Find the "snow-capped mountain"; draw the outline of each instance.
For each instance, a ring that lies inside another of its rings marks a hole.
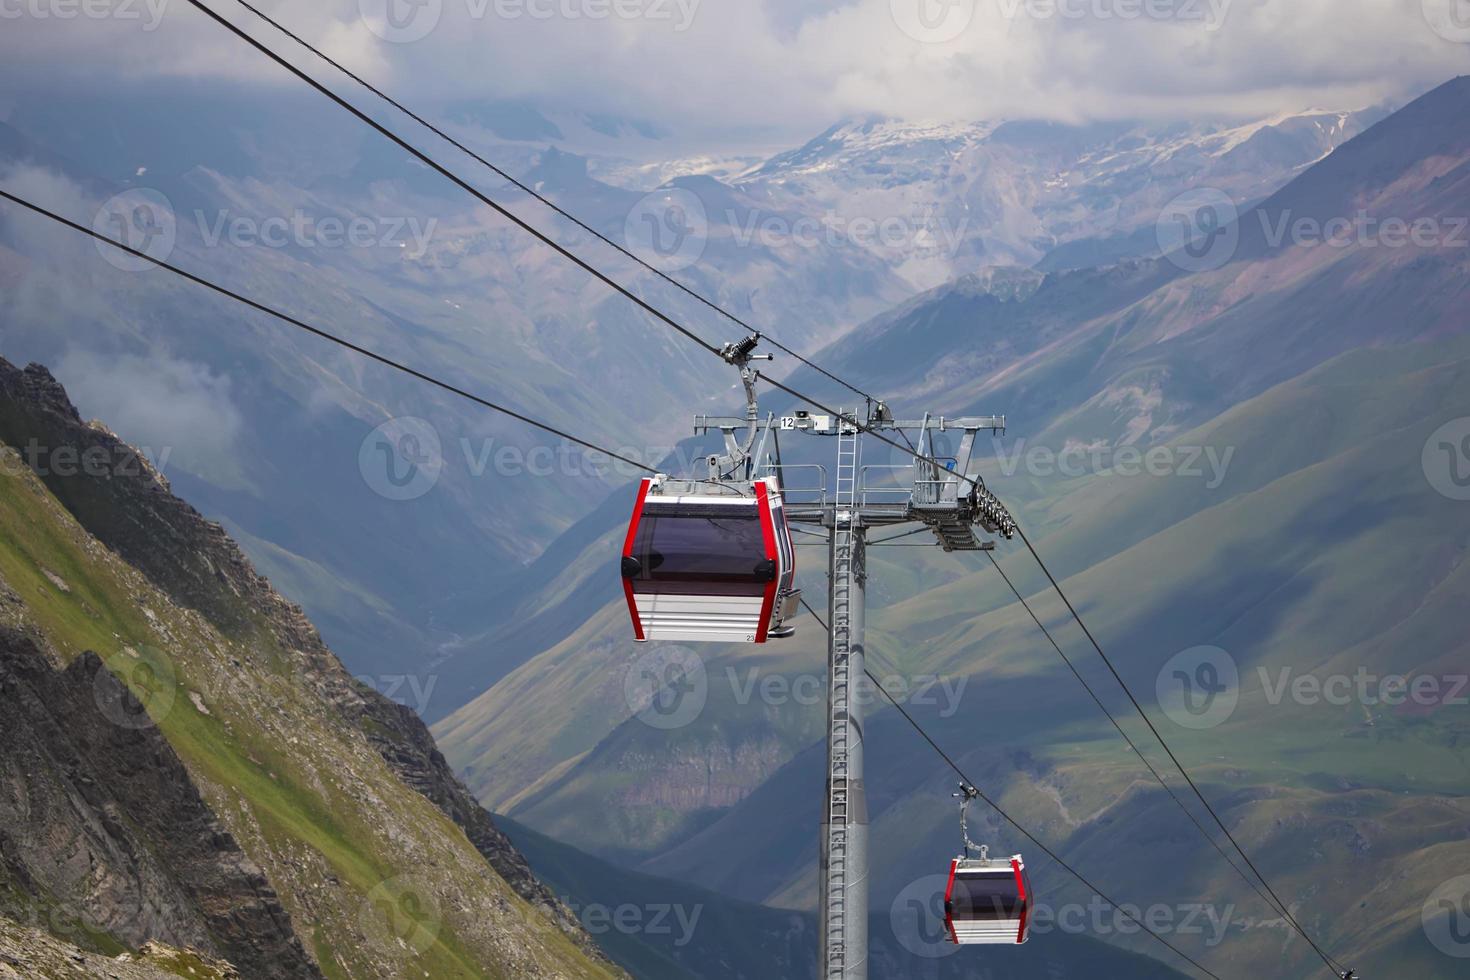
[[[927,288],[991,265],[1070,267],[1159,251],[1153,225],[1169,202],[1183,192],[1210,187],[1241,205],[1256,202],[1383,116],[1382,109],[1355,112],[1308,111],[1235,125],[1106,123],[1083,126],[1021,121],[964,124],[917,124],[878,119],[848,121],[835,126],[798,149],[782,153],[734,178],[737,187],[783,210],[801,210],[819,217],[835,236],[874,250],[915,287]]]

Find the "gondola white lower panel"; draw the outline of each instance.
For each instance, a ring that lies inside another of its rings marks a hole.
[[[667,640],[687,642],[755,642],[764,600],[760,597],[701,596],[691,595],[635,595],[635,601],[645,637],[651,640]]]
[[[1005,919],[988,922],[952,922],[951,926],[958,941],[963,945],[977,944],[1016,945],[1018,941],[1019,924],[1015,921]]]

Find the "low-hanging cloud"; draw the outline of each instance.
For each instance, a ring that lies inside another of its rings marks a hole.
[[[1049,118],[1065,120],[1250,116],[1314,106],[1345,109],[1404,98],[1470,68],[1470,17],[1461,38],[1453,15],[1464,0],[327,0],[310,4],[265,2],[269,12],[356,69],[415,100],[526,100],[547,108],[649,119],[677,132],[804,135],[843,116],[870,113],[913,119]],[[154,30],[141,20],[10,17],[0,33],[0,59],[14,72],[44,67],[46,77],[175,78],[224,77],[261,85],[300,85],[182,0],[152,0],[167,5]],[[210,0],[213,8],[295,59],[300,50],[230,0]],[[45,9],[64,0],[0,0],[3,10]],[[145,11],[148,0],[114,0]]]
[[[165,472],[180,468],[221,486],[244,489],[251,485],[242,475],[238,442],[245,422],[234,401],[232,380],[203,364],[159,353],[148,357],[106,354],[75,348],[65,353],[54,369],[84,417],[97,418],[126,441],[142,449],[156,462],[166,460]]]

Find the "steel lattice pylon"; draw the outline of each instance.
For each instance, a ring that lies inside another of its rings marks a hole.
[[[974,528],[1008,536],[1015,530],[1009,515],[981,483],[973,455],[978,433],[1004,431],[1005,417],[947,419],[930,416],[918,421],[895,421],[882,403],[872,403],[864,414],[844,412],[835,418],[802,412],[780,419],[779,431],[829,436],[837,440],[835,480],[829,488],[825,468],[811,464],[785,465],[765,453],[776,419],[767,419],[759,449],[748,458],[750,473],[780,477],[790,521],[823,528],[828,544],[828,754],[821,836],[820,887],[821,947],[818,975],[827,980],[866,980],[868,961],[868,814],[865,788],[862,701],[857,695],[866,673],[864,643],[867,535],[873,528],[921,522],[932,531],[934,543],[947,551],[986,550],[994,546],[977,538]],[[911,462],[899,465],[863,466],[863,433],[883,430],[917,434]],[[750,424],[749,418],[696,418],[696,433],[719,429],[726,434],[727,455],[709,459],[712,470],[731,459],[735,431]],[[783,473],[798,469],[821,471],[820,486],[789,487]],[[961,433],[960,445],[952,457],[937,450],[936,437],[947,432]],[[886,476],[877,485],[867,478],[870,469]]]

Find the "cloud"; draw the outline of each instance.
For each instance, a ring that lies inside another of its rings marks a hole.
[[[225,488],[249,489],[251,485],[241,467],[238,443],[245,422],[233,399],[231,379],[201,364],[160,353],[146,357],[102,354],[74,347],[62,356],[54,370],[84,417],[99,419],[123,439],[143,450],[169,475],[170,469],[183,469]]]
[[[843,116],[871,113],[914,119],[1053,118],[1067,120],[1261,115],[1316,106],[1347,109],[1402,98],[1470,69],[1470,47],[1431,27],[1435,6],[1464,0],[328,0],[305,4],[265,2],[267,10],[362,73],[417,101],[526,100],[554,110],[606,113],[644,119],[710,139],[737,134],[808,134]],[[272,86],[300,85],[182,0],[118,0],[141,12],[139,20],[69,20],[30,16],[5,21],[0,56],[11,74],[40,70],[57,85],[72,80],[219,77]],[[210,0],[217,11],[296,60],[295,46],[229,0]],[[0,10],[58,7],[64,0],[0,0]],[[149,3],[166,5],[155,29],[149,29]]]

